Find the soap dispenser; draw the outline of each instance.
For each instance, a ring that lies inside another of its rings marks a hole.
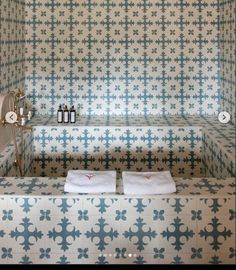
[[[62,106],[60,105],[58,110],[57,113],[57,122],[59,123],[63,123],[63,113]]]
[[[76,123],[76,111],[73,105],[70,110],[70,123]]]
[[[67,106],[65,104],[64,111],[64,123],[69,123],[69,111]]]

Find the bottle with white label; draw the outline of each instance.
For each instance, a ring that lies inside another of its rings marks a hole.
[[[22,117],[24,114],[24,108],[22,107],[20,107],[19,111],[19,115]]]
[[[66,105],[65,104],[64,111],[64,123],[69,123],[69,111]]]
[[[63,123],[63,113],[62,106],[60,105],[58,110],[57,113],[57,122],[59,123]]]
[[[76,123],[76,111],[73,105],[70,110],[70,123]]]

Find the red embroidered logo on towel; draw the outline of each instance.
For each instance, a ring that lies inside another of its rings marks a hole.
[[[148,180],[151,180],[149,179],[153,176],[151,175],[147,176],[144,177]]]
[[[90,181],[91,179],[92,178],[97,175],[93,174],[87,174],[85,175]]]

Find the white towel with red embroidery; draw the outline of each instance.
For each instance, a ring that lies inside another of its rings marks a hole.
[[[66,180],[64,187],[64,191],[66,192],[73,193],[103,193],[107,192],[112,193],[116,191],[116,171],[96,171],[74,170],[69,170],[67,175]]]
[[[123,182],[124,194],[166,194],[176,192],[176,185],[169,171],[162,171],[160,172],[123,172],[122,174]]]

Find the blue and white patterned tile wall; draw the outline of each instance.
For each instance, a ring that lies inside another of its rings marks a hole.
[[[225,137],[221,137],[221,142],[207,132],[203,132],[203,138],[202,136],[203,141],[202,150],[203,154],[202,159],[204,175],[207,177],[215,177],[219,178],[230,177],[236,177],[235,155],[235,151],[231,151],[234,153],[230,153],[227,148],[227,146],[224,146]],[[231,149],[235,149],[235,143],[230,146]],[[234,142],[235,140],[235,135],[234,137]]]
[[[0,178],[0,216],[1,220],[0,235],[0,263],[27,264],[31,263],[38,264],[118,264],[122,263],[133,264],[234,264],[235,260],[235,179],[175,179],[178,193],[155,196],[126,196],[117,194],[101,195],[72,195],[64,194],[63,189],[64,178],[51,179],[45,178]]]
[[[235,158],[235,128],[230,124],[221,124],[216,117],[171,116],[167,117],[145,116],[129,116],[121,117],[115,116],[98,117],[84,116],[78,117],[78,123],[72,125],[58,124],[55,117],[35,116],[31,123],[34,127],[34,142],[35,172],[35,176],[65,176],[69,169],[93,169],[102,170],[115,169],[119,172],[123,170],[135,170],[139,171],[156,170],[166,170],[170,169],[174,176],[192,176],[196,177],[201,175],[201,166],[206,177],[236,177]]]
[[[25,14],[25,0],[0,0],[0,94],[8,92],[17,89],[23,89],[25,84]],[[9,153],[9,149],[2,149],[12,140],[11,129],[8,127],[2,127],[0,123],[0,137],[3,138],[10,139],[6,141],[1,140],[0,159],[0,175],[14,175],[14,168],[13,163],[15,159],[15,152]],[[9,159],[7,160],[1,155],[5,155],[8,152]],[[2,163],[3,158],[7,163]]]
[[[0,3],[0,92],[6,92],[11,91],[17,88],[23,88],[25,83],[25,21],[25,0],[1,0]]]
[[[235,127],[231,124],[223,124],[219,122],[217,118],[209,117],[202,117],[203,122],[202,145],[202,162],[204,175],[207,177],[215,177],[219,178],[226,177],[236,177],[236,131]]]
[[[235,60],[236,50],[235,44],[236,40],[235,38],[236,34],[236,4],[235,0],[220,0],[220,20],[219,24],[220,30],[220,52],[221,54],[220,59],[220,63],[221,95],[221,105],[223,110],[227,111],[231,114],[232,118],[232,123],[236,124],[235,123],[236,113],[235,114],[236,88],[236,58]]]
[[[21,156],[21,163],[22,171],[24,176],[31,176],[32,174],[33,158],[33,135],[27,131],[23,132],[23,146],[21,143],[21,139],[19,134],[17,137],[17,144],[19,153]],[[12,177],[16,176],[20,176],[20,174],[19,167],[15,165],[16,155],[16,150],[13,141],[7,145],[0,153],[0,176]]]
[[[201,176],[201,158],[202,132],[200,127],[141,127],[137,126],[129,127],[78,127],[39,127],[34,127],[34,167],[36,176],[66,176],[69,169],[102,170],[117,170],[119,177],[122,171],[147,171],[170,170],[174,176]]]
[[[26,6],[27,14],[26,19],[27,61],[26,88],[38,112],[42,114],[55,114],[57,108],[60,103],[73,104],[80,109],[80,113],[93,115],[110,114],[211,114],[217,113],[219,106],[219,94],[218,31],[217,20],[219,10],[217,0],[200,1],[196,0],[150,0],[102,0],[92,1],[58,0],[51,1],[35,0],[26,0]]]

